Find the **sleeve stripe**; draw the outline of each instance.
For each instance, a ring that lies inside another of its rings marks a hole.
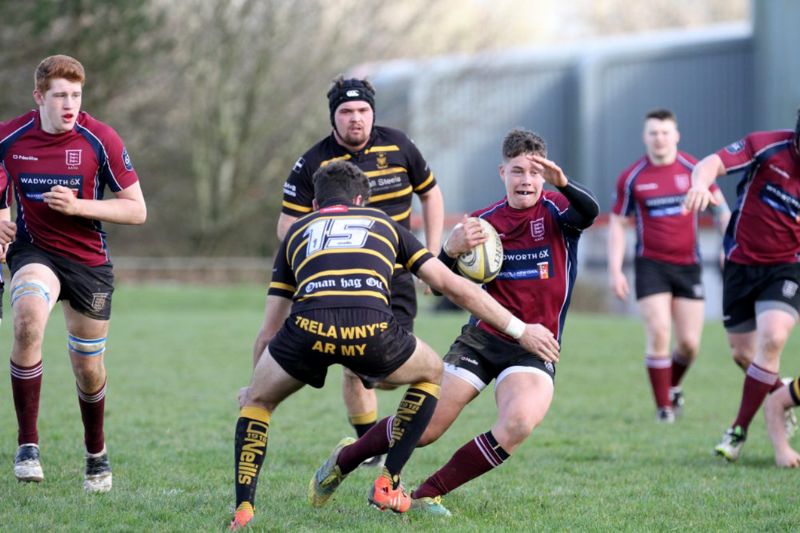
[[[295,291],[295,287],[291,285],[279,282],[271,282],[269,286],[269,289],[277,289],[289,291],[293,293]]]
[[[431,253],[425,248],[423,248],[417,252],[410,257],[405,267],[409,270],[411,270],[411,268],[419,259],[421,256]]]
[[[299,212],[305,213],[309,213],[312,211],[312,207],[303,206],[296,204],[283,200],[282,202],[282,206],[289,209],[292,209]]]
[[[414,188],[414,191],[417,192],[423,189],[429,185],[434,179],[433,173],[431,172],[430,172],[427,178],[419,185]]]

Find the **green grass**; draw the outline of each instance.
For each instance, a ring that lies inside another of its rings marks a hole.
[[[730,360],[720,324],[707,323],[701,358],[686,378],[687,414],[674,426],[657,425],[642,358],[643,336],[639,321],[623,317],[572,314],[568,319],[554,402],[545,421],[506,464],[445,497],[454,516],[446,522],[432,517],[380,513],[366,506],[366,492],[376,472],[360,469],[351,475],[326,509],[314,510],[305,504],[307,480],[340,437],[350,433],[340,396],[340,370],[332,369],[325,390],[303,389],[278,409],[273,418],[266,469],[260,479],[254,531],[382,530],[387,529],[477,531],[739,531],[796,530],[799,517],[798,472],[775,469],[761,414],[754,423],[741,460],[733,466],[714,459],[710,451],[736,413],[743,376]],[[86,496],[82,490],[82,432],[74,384],[66,354],[63,322],[57,309],[48,332],[45,350],[40,430],[45,482],[39,485],[17,483],[11,474],[17,429],[8,378],[0,379],[0,530],[14,531],[221,531],[230,519],[233,503],[233,431],[237,413],[236,392],[249,379],[252,341],[263,316],[263,288],[254,287],[127,286],[117,291],[107,356],[109,379],[106,432],[114,471],[114,490],[106,495]],[[411,487],[443,464],[457,447],[491,426],[496,415],[491,391],[487,389],[437,443],[414,453],[403,475]],[[443,354],[458,331],[464,315],[424,313],[418,321],[417,332]],[[793,338],[784,358],[783,375],[798,373],[797,340]],[[390,415],[402,391],[379,392],[381,415]],[[0,331],[0,341],[10,349],[11,323],[7,318]]]

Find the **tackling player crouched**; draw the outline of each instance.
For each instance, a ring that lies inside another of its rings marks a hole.
[[[559,343],[576,276],[578,240],[583,230],[591,225],[599,212],[598,204],[590,193],[566,177],[560,168],[546,157],[546,145],[542,138],[528,130],[514,129],[504,137],[499,173],[506,190],[506,198],[472,214],[490,222],[503,240],[504,258],[502,269],[495,279],[485,286],[486,292],[516,316],[522,317],[524,322],[542,324]],[[436,441],[450,426],[465,406],[494,380],[498,417],[492,428],[461,447],[444,466],[413,492],[412,506],[433,514],[450,515],[441,503],[441,496],[502,464],[544,418],[553,397],[555,370],[558,355],[546,351],[529,350],[496,324],[480,316],[473,316],[446,354],[442,391],[431,421],[419,441],[420,446]],[[397,416],[384,419],[355,443],[336,451],[320,471],[338,471],[343,478],[366,458],[382,453],[392,445],[386,429],[395,425]],[[479,222],[472,220],[455,226],[439,257],[453,269],[458,255],[485,241]],[[545,182],[555,186],[558,192],[544,190]]]
[[[442,361],[430,347],[399,324],[390,309],[390,280],[397,262],[489,324],[518,341],[523,348],[541,355],[549,361],[557,361],[558,345],[552,333],[540,325],[525,324],[478,287],[451,272],[408,231],[378,209],[361,207],[369,194],[369,182],[363,172],[348,162],[334,162],[316,171],[314,179],[316,211],[292,224],[275,258],[263,325],[254,346],[254,370],[250,385],[240,395],[242,406],[235,433],[236,481],[236,513],[230,529],[240,529],[253,519],[257,478],[265,457],[272,413],[283,400],[307,384],[318,388],[323,387],[328,367],[340,363],[368,382],[385,382],[392,385],[410,384],[389,430],[391,441],[382,474],[373,483],[368,502],[379,508],[405,513],[411,502],[400,481],[400,473],[430,419],[437,402],[442,373]],[[330,459],[312,480],[308,492],[312,505],[323,506],[346,475],[334,463],[340,449],[354,441],[348,437],[338,444]]]

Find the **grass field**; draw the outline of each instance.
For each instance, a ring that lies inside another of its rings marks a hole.
[[[455,516],[449,519],[381,513],[366,506],[366,492],[377,471],[360,469],[348,478],[329,506],[319,511],[306,506],[305,492],[308,479],[340,437],[350,433],[340,398],[340,370],[331,371],[325,390],[303,389],[273,415],[266,469],[260,479],[254,531],[402,530],[503,531],[796,531],[800,519],[799,472],[775,469],[761,414],[757,416],[739,464],[727,465],[713,458],[710,452],[737,409],[743,376],[730,360],[720,324],[707,324],[701,358],[686,378],[687,412],[674,426],[656,425],[642,358],[643,336],[639,322],[626,317],[573,314],[568,320],[553,406],[544,422],[506,465],[456,490],[444,500]],[[12,471],[16,426],[8,377],[0,381],[0,531],[220,531],[229,522],[233,505],[233,430],[237,415],[236,392],[249,378],[252,342],[263,313],[263,289],[254,286],[230,287],[127,286],[117,290],[108,352],[109,388],[106,430],[114,474],[114,489],[110,494],[89,496],[82,493],[82,432],[74,384],[66,355],[63,323],[57,310],[48,333],[44,359],[44,383],[39,427],[45,480],[41,485],[16,483]],[[491,391],[486,391],[439,442],[414,454],[403,475],[407,486],[415,485],[446,461],[457,447],[492,425],[495,413]],[[443,353],[463,322],[464,315],[422,313],[416,331]],[[796,334],[783,357],[784,376],[800,370]],[[381,416],[391,413],[400,396],[398,391],[380,393]],[[10,351],[10,319],[0,327],[0,344]]]

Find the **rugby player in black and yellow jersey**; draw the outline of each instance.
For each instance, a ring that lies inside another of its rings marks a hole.
[[[409,228],[414,194],[418,195],[422,210],[426,246],[435,256],[439,251],[443,227],[444,207],[442,194],[427,163],[413,142],[400,130],[374,125],[375,109],[375,92],[368,80],[336,78],[327,94],[332,127],[332,134],[317,143],[297,160],[284,186],[282,210],[278,223],[278,238],[283,240],[290,225],[299,217],[311,213],[314,191],[312,176],[317,169],[335,161],[348,161],[360,168],[368,176],[371,192],[368,206],[380,209],[405,228]],[[358,436],[363,435],[377,420],[377,401],[374,391],[366,389],[354,374],[345,370],[343,386],[343,395],[349,418]],[[412,331],[417,309],[415,286],[411,273],[400,265],[396,265],[391,286],[391,308],[396,319],[407,331]]]
[[[254,347],[254,370],[250,384],[240,393],[241,409],[235,432],[236,481],[236,513],[230,529],[243,528],[253,517],[257,478],[266,453],[271,413],[287,397],[307,384],[318,388],[323,386],[329,365],[342,364],[364,380],[386,382],[393,385],[410,384],[401,402],[390,430],[392,437],[383,471],[373,485],[368,501],[377,507],[405,513],[411,502],[400,482],[400,473],[431,417],[437,401],[443,366],[435,351],[399,324],[390,309],[391,275],[397,262],[485,322],[517,339],[525,349],[557,359],[559,347],[551,332],[542,325],[524,324],[477,286],[452,272],[429,252],[410,232],[379,210],[362,206],[370,191],[367,177],[353,164],[337,161],[315,172],[315,212],[297,220],[290,228],[276,256],[267,297],[265,318]],[[310,481],[309,498],[312,506],[322,506],[345,477],[336,465],[337,452],[355,439],[345,438],[336,446],[329,460]]]

